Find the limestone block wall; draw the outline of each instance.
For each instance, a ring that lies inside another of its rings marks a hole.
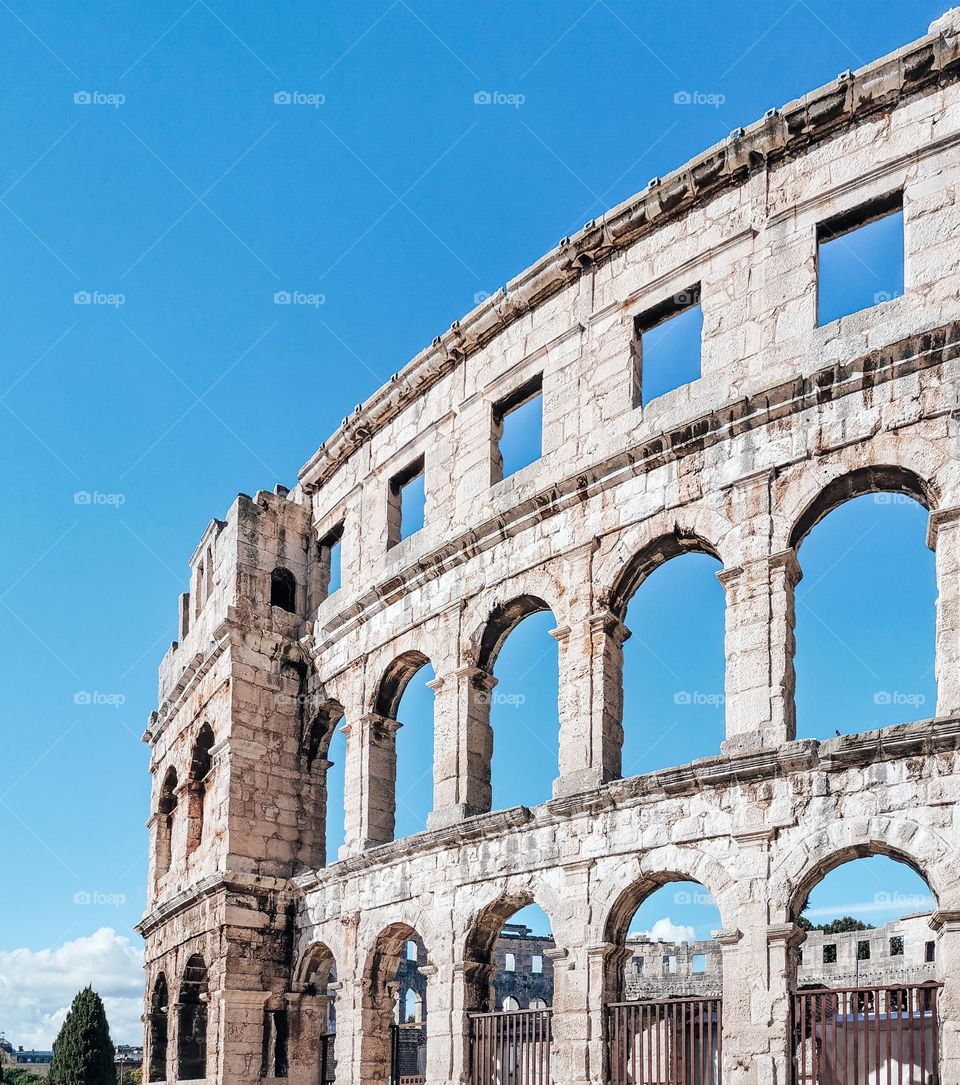
[[[386,1079],[397,970],[405,941],[419,937],[426,951],[428,1083],[467,1082],[470,1011],[489,1007],[495,934],[517,909],[536,900],[552,920],[554,1080],[569,1085],[606,1081],[606,1004],[621,997],[629,920],[642,898],[667,880],[698,879],[715,895],[722,918],[724,1082],[763,1085],[789,1080],[789,995],[796,982],[799,908],[817,879],[842,860],[876,852],[908,860],[927,877],[938,905],[930,920],[941,993],[943,1081],[960,1080],[959,889],[956,878],[960,661],[960,479],[958,463],[960,161],[960,15],[952,12],[923,39],[768,115],[582,229],[448,330],[351,415],[303,468],[296,487],[244,496],[207,528],[192,559],[190,596],[180,601],[181,635],[161,665],[158,709],[148,725],[152,777],[150,897],[143,923],[151,988],[163,971],[172,1006],[202,956],[208,1010],[206,1082],[243,1084],[283,1077],[314,1085],[332,998],[336,1002],[336,1079],[368,1085]],[[821,744],[794,739],[793,591],[803,571],[803,539],[821,517],[850,497],[881,490],[907,494],[927,507],[938,580],[935,718]],[[716,756],[647,777],[621,779],[623,645],[629,598],[653,568],[688,550],[717,556],[726,599],[726,739]],[[552,612],[560,656],[560,754],[550,803],[491,812],[489,704],[498,649],[515,624],[537,609]],[[817,224],[901,192],[905,244],[904,295],[820,326],[817,311]],[[406,680],[426,660],[435,667],[434,801],[427,832],[394,841],[396,711]],[[636,405],[637,320],[670,297],[699,285],[703,317],[701,377],[645,405]],[[506,479],[496,480],[496,408],[534,378],[543,381],[543,457]],[[391,483],[423,458],[426,490],[425,528],[391,546]],[[338,856],[324,854],[330,736],[346,733],[346,843]],[[328,591],[328,542],[340,539],[342,586]],[[293,585],[280,606],[273,587],[278,569]],[[160,1079],[178,1080],[171,1048]]]

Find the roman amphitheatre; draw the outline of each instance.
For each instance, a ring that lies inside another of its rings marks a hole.
[[[960,1081],[960,831],[955,812],[960,782],[960,404],[960,10],[953,10],[916,42],[769,113],[585,226],[453,325],[346,418],[302,469],[296,485],[240,496],[197,540],[177,640],[161,663],[158,707],[147,727],[152,777],[150,901],[140,928],[146,940],[149,1081],[378,1083],[752,1085],[954,1085]],[[936,705],[910,723],[820,741],[795,737],[794,606],[807,536],[839,505],[870,492],[906,495],[925,506],[936,564]],[[725,600],[725,738],[717,755],[642,776],[623,776],[622,684],[627,603],[654,570],[688,552],[717,558]],[[904,861],[925,878],[936,905],[913,934],[890,932],[889,946],[918,946],[910,971],[811,975],[799,913],[816,883],[842,863],[874,854]],[[549,802],[492,809],[490,714],[500,649],[523,619],[549,611],[559,655],[559,761]],[[655,996],[637,981],[630,920],[649,894],[674,881],[698,882],[711,893],[722,921],[706,948],[711,982]],[[897,215],[902,220],[903,291],[826,320],[817,291],[825,246]],[[425,831],[396,839],[398,704],[409,682],[428,662],[434,669],[433,807]],[[701,319],[699,371],[653,398],[649,332],[696,309]],[[502,446],[516,413],[533,403],[542,411],[540,455],[520,470],[506,470]],[[495,982],[506,953],[550,973],[552,993],[526,1006]],[[330,746],[344,739],[345,845],[325,855]],[[534,902],[550,917],[551,940],[514,953],[510,918]],[[425,492],[423,527],[406,531],[410,486]]]

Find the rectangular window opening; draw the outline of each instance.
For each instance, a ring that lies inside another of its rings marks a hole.
[[[823,946],[823,964],[835,964],[837,961],[837,948],[836,944],[827,944]]]
[[[857,960],[871,960],[871,951],[870,942],[867,940],[862,940],[857,942]]]
[[[894,936],[890,938],[890,956],[904,956],[904,938],[901,934],[900,936]]]
[[[668,298],[636,319],[633,352],[632,406],[645,406],[664,394],[698,379],[701,374],[702,313],[700,283]]]
[[[663,959],[665,970],[668,973],[672,975],[677,973],[677,957],[674,955],[665,955]]]
[[[505,953],[505,961],[504,970],[507,972],[515,972],[516,968],[516,964],[515,955],[512,953]]]
[[[319,583],[321,600],[326,598],[340,588],[342,582],[341,545],[344,529],[342,522],[327,534],[318,545]]]
[[[925,942],[925,963],[933,963],[935,960],[935,954],[936,944],[933,940]]]
[[[506,478],[542,457],[543,412],[542,407],[542,374],[539,374],[494,405],[492,421],[493,429],[494,453],[491,468],[491,482],[495,483]]]
[[[817,224],[817,281],[818,325],[822,326],[842,317],[904,295],[904,228],[902,191],[897,191]]]
[[[533,955],[531,961],[532,974],[542,974],[543,968],[543,957],[539,955]]]
[[[702,954],[692,954],[692,972],[695,974],[702,974],[706,972],[706,955]]]
[[[388,532],[388,548],[393,546],[421,530],[424,525],[425,501],[425,469],[424,456],[420,457],[391,479],[389,489]]]

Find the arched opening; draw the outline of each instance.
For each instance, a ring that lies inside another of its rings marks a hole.
[[[167,1077],[168,1023],[169,999],[168,987],[165,975],[161,972],[155,981],[150,1000],[149,1020],[148,1081],[153,1082],[165,1082]]]
[[[177,1051],[178,1079],[185,1081],[201,1080],[207,1076],[207,1028],[209,995],[207,969],[201,955],[195,954],[189,958],[185,968],[180,989],[177,1040]]]
[[[469,1022],[470,1080],[477,1085],[494,1085],[502,1081],[517,1081],[527,1085],[550,1085],[552,1007],[554,999],[553,961],[557,954],[549,918],[528,893],[497,900],[480,914],[467,940],[465,979]]]
[[[937,711],[934,660],[937,585],[934,553],[927,547],[927,495],[916,477],[895,468],[875,468],[844,476],[827,487],[801,516],[792,535],[803,577],[795,588],[795,658],[797,737],[825,739],[932,716]]]
[[[938,1072],[938,995],[943,977],[937,959],[937,938],[929,922],[937,904],[926,880],[909,859],[880,843],[847,850],[827,857],[805,875],[795,893],[790,911],[800,932],[790,962],[793,997],[793,1052],[798,1079],[813,1085],[828,1085],[836,1081],[874,1081],[902,1085],[935,1079]]]
[[[319,867],[336,861],[339,850],[345,839],[345,769],[347,737],[340,724],[343,719],[343,707],[336,702],[329,701],[315,713],[306,729],[302,754],[310,780],[309,793],[304,796],[305,803],[314,810],[315,842],[312,851]]]
[[[363,993],[361,1056],[363,1085],[400,1080],[416,1085],[426,1080],[428,998],[426,969],[429,963],[426,945],[416,930],[405,924],[395,924],[380,934],[368,958]]]
[[[481,746],[490,757],[478,767],[487,800],[485,809],[502,809],[519,805],[532,806],[550,799],[559,764],[559,647],[551,632],[557,623],[545,600],[527,594],[497,608],[491,616],[481,638],[472,707],[489,741]]]
[[[336,1034],[336,995],[338,986],[336,963],[330,950],[324,944],[315,944],[308,949],[298,971],[297,988],[302,994],[299,1025],[295,1042],[291,1049],[291,1076],[325,1085],[336,1080],[335,1038]]]
[[[608,920],[608,939],[617,949],[608,956],[605,983],[610,1080],[618,1085],[639,1080],[696,1082],[700,1085],[719,1085],[722,1062],[722,947],[715,936],[722,930],[721,916],[711,893],[702,883],[667,874],[635,883],[620,896]]]
[[[297,590],[296,579],[291,571],[282,567],[276,567],[271,574],[270,604],[292,613],[296,613],[296,594]]]
[[[625,578],[614,594],[630,634],[623,646],[623,740],[621,776],[629,777],[719,754],[725,735],[725,592],[716,574],[723,567],[708,546],[699,539],[671,537],[645,553],[625,571]]]
[[[382,796],[384,823],[380,835],[385,840],[398,839],[424,830],[433,804],[434,712],[434,694],[430,684],[435,678],[434,670],[426,655],[418,651],[407,651],[393,661],[382,678],[375,702],[375,713],[383,722],[372,739],[371,770],[378,764],[382,770],[376,773],[380,780],[394,780],[393,796]]]
[[[193,747],[188,785],[188,815],[187,854],[193,852],[200,844],[203,836],[206,798],[209,787],[209,779],[211,768],[211,751],[214,745],[214,735],[210,725],[205,723],[201,728]]]
[[[176,771],[171,765],[164,776],[158,801],[156,837],[156,877],[158,881],[169,871],[172,859],[172,843],[174,831],[178,780]]]

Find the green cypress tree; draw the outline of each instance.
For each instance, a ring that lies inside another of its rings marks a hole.
[[[114,1046],[111,1040],[105,1010],[100,996],[89,986],[77,994],[53,1047],[53,1057],[49,1077],[50,1085],[115,1085]]]

